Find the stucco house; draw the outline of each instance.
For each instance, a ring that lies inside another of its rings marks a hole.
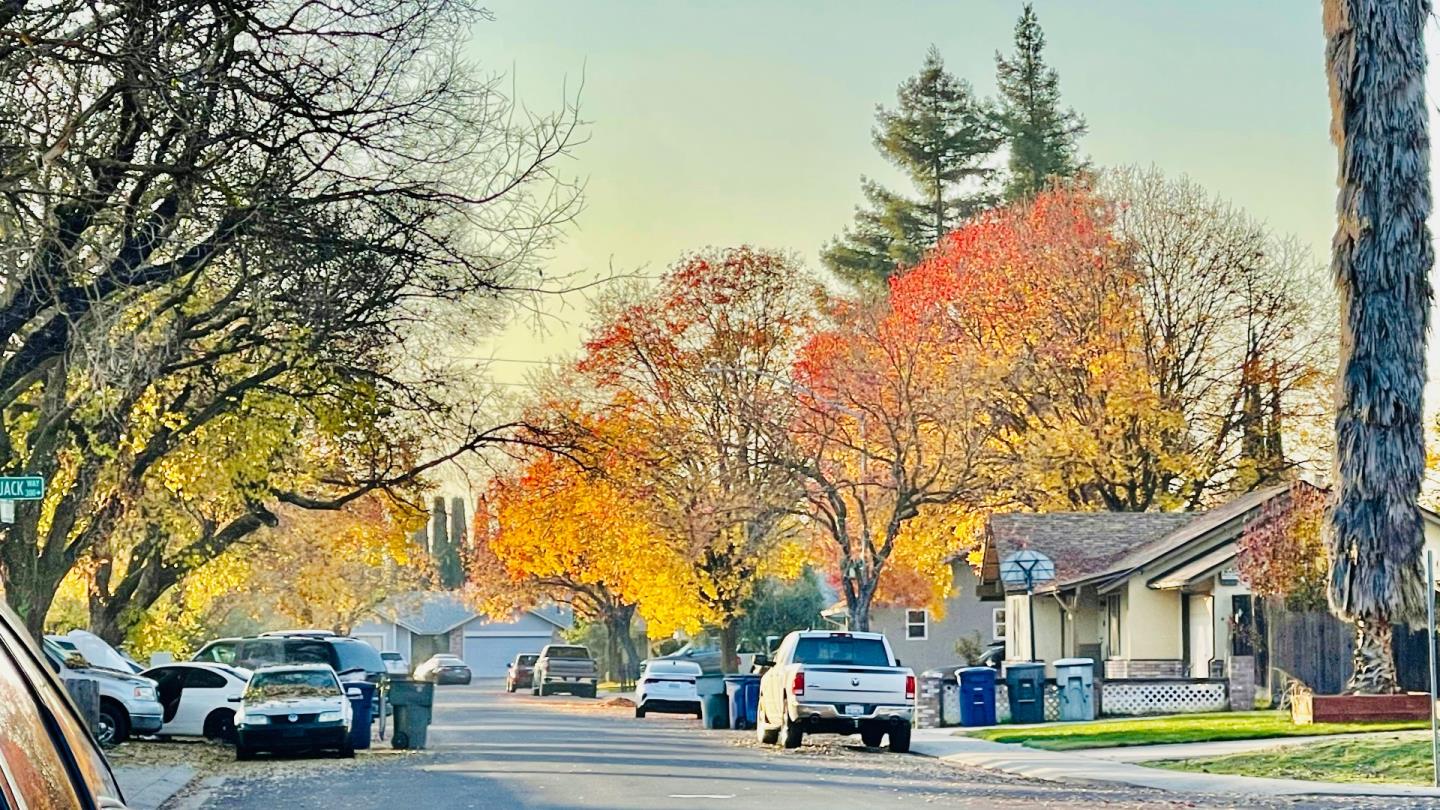
[[[518,654],[537,652],[546,644],[564,642],[561,633],[573,625],[573,616],[565,606],[547,606],[519,612],[508,621],[493,621],[479,614],[456,595],[448,592],[417,592],[392,598],[379,608],[373,617],[353,628],[352,635],[382,650],[398,650],[414,667],[436,653],[447,652],[460,656],[470,667],[475,678],[504,677],[508,663]]]
[[[991,593],[1003,592],[1007,610],[1007,660],[1031,660],[1042,661],[1081,655],[1103,661],[1105,678],[1201,678],[1222,676],[1231,652],[1231,625],[1250,611],[1250,594],[1235,568],[1236,545],[1247,524],[1274,498],[1290,498],[1288,484],[1250,492],[1212,510],[1183,513],[1060,513],[995,515],[986,528],[981,587]],[[1029,594],[1000,582],[1000,561],[1021,547],[1040,551],[1055,561],[1056,576]]]
[[[962,662],[956,651],[956,643],[962,638],[978,638],[982,647],[1003,639],[1006,631],[1005,605],[996,600],[982,601],[979,591],[980,581],[972,567],[962,557],[952,561],[953,575],[952,595],[945,601],[943,614],[925,607],[891,606],[871,608],[870,631],[885,633],[898,659],[917,673],[936,668],[952,668]],[[846,608],[843,601],[826,609],[822,615],[837,626],[846,625]]]

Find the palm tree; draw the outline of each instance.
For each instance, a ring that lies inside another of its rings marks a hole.
[[[1323,0],[1327,66],[1332,102],[1332,138],[1339,151],[1338,225],[1333,244],[1332,268],[1340,299],[1342,324],[1340,376],[1337,389],[1336,498],[1327,520],[1326,542],[1331,564],[1329,597],[1333,612],[1356,625],[1355,667],[1348,691],[1373,694],[1399,691],[1390,640],[1392,623],[1423,616],[1427,591],[1419,564],[1423,537],[1417,502],[1425,462],[1421,400],[1425,377],[1425,341],[1431,292],[1428,276],[1434,256],[1426,221],[1431,208],[1423,30],[1431,9],[1429,0]]]

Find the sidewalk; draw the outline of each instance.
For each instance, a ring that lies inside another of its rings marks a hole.
[[[1440,789],[1430,787],[1365,783],[1332,783],[1181,772],[1147,767],[1097,756],[1092,752],[1054,752],[955,736],[952,729],[916,729],[912,742],[912,752],[957,765],[986,768],[1025,777],[1050,781],[1119,784],[1183,793],[1198,793],[1252,796],[1298,796],[1302,795],[1440,797]],[[1180,757],[1211,755],[1206,752],[1189,752]],[[1250,742],[1268,742],[1273,747],[1277,740]],[[1181,746],[1167,746],[1173,750]]]
[[[130,810],[156,810],[185,787],[195,775],[195,769],[186,765],[169,766],[124,766],[113,769]]]

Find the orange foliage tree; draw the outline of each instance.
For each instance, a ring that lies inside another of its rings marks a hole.
[[[736,619],[756,580],[783,560],[793,527],[794,485],[786,471],[763,463],[779,434],[751,417],[755,408],[776,416],[792,413],[796,406],[787,372],[813,317],[814,285],[789,256],[747,247],[693,253],[673,266],[655,289],[625,291],[602,302],[597,323],[578,367],[605,402],[600,412],[627,424],[622,451],[643,462],[650,509],[659,532],[691,565],[705,615],[719,625],[721,645],[728,660],[735,661]]]
[[[1323,609],[1329,565],[1321,530],[1326,503],[1326,492],[1310,484],[1296,481],[1284,498],[1274,498],[1263,507],[1260,515],[1246,525],[1238,543],[1237,568],[1255,596],[1283,598],[1293,610]]]

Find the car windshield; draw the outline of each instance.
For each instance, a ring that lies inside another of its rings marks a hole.
[[[586,659],[590,658],[590,654],[587,648],[578,646],[567,646],[565,647],[551,647],[547,652],[547,656],[551,658],[568,659]]]
[[[368,643],[356,640],[338,639],[329,642],[334,648],[337,658],[336,672],[342,672],[362,670],[366,672],[383,672],[385,667],[380,653]],[[396,655],[396,661],[400,656]]]
[[[828,637],[807,637],[799,639],[793,661],[801,664],[872,666],[880,667],[891,666],[883,641],[879,639],[857,638],[849,636],[832,636]]]
[[[387,661],[398,661],[402,659],[399,653],[393,652],[381,652],[381,658]]]
[[[338,683],[331,672],[315,670],[307,671],[286,671],[255,674],[251,680],[245,694],[246,700],[265,700],[292,699],[312,697],[333,697],[341,694]]]
[[[518,665],[525,666],[533,665],[538,659],[538,654],[531,654],[529,655],[521,655],[518,659]]]

